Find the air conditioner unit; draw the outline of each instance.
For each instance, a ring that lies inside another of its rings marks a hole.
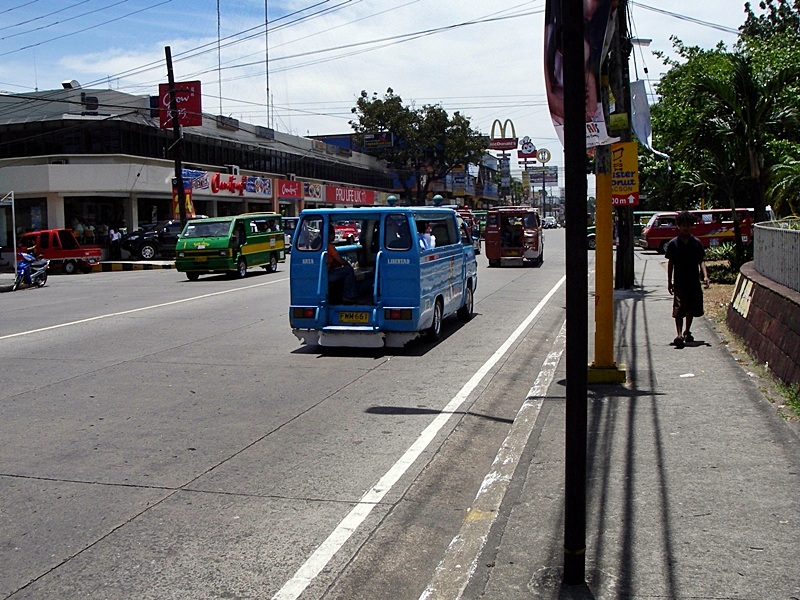
[[[227,173],[231,175],[238,176],[240,167],[237,165],[225,165]]]

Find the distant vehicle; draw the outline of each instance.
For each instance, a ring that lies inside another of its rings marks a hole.
[[[284,234],[281,222],[281,215],[274,213],[250,213],[242,215],[189,220],[179,238],[176,248],[176,270],[184,272],[189,280],[197,280],[201,274],[224,273],[241,278],[246,277],[248,267],[262,267],[269,272],[275,272],[279,262],[285,262]]]
[[[52,266],[60,268],[65,274],[71,274],[80,270],[86,273],[91,272],[93,266],[99,264],[102,256],[102,252],[100,246],[83,246],[79,243],[71,229],[52,229],[26,233],[18,239],[17,244],[19,248],[35,248],[34,255],[50,260]]]
[[[543,228],[547,229],[552,228],[558,228],[559,226],[558,222],[554,216],[548,216],[544,218],[543,224]]]
[[[645,227],[652,215],[657,214],[657,211],[633,211],[633,232],[634,244],[636,244],[641,236],[644,227]],[[596,225],[587,227],[587,249],[594,250],[596,246],[595,235],[596,237]]]
[[[543,261],[544,239],[542,223],[537,209],[529,207],[503,207],[489,210],[487,214],[487,223],[485,235],[485,251],[491,267],[529,264],[534,265],[541,265]]]
[[[161,221],[148,227],[137,230],[123,236],[121,243],[121,248],[127,251],[135,258],[146,260],[151,260],[159,256],[167,256],[171,257],[175,255],[175,247],[183,227],[179,219]],[[200,214],[194,219],[208,218]]]
[[[336,242],[345,242],[349,244],[353,244],[359,239],[360,233],[360,226],[358,222],[354,221],[343,221],[335,224]]]
[[[443,320],[451,314],[468,321],[473,315],[473,294],[477,286],[477,264],[470,233],[465,226],[460,230],[459,218],[453,209],[421,207],[373,207],[353,209],[318,209],[304,210],[294,238],[290,271],[290,294],[289,319],[294,335],[305,344],[324,346],[377,347],[400,347],[423,334],[432,342],[440,338]],[[352,265],[356,299],[345,299],[342,279],[330,281],[327,259],[329,243],[334,244],[339,255]],[[328,230],[345,221],[357,221],[361,235],[354,245],[329,239]],[[429,231],[435,242],[432,247],[421,247],[418,231]]]
[[[692,234],[700,240],[704,247],[714,247],[726,242],[734,243],[735,239],[733,216],[730,209],[689,210],[695,217],[695,224],[692,229]],[[653,249],[660,253],[664,253],[668,242],[678,235],[679,230],[676,223],[678,212],[661,212],[652,215],[642,232],[639,242],[640,246],[647,249]],[[743,243],[752,243],[753,209],[742,208],[736,211]]]

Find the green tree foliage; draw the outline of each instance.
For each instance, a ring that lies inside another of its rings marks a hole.
[[[440,105],[425,105],[420,108],[405,106],[401,98],[390,87],[382,99],[375,93],[371,97],[363,90],[351,112],[358,117],[350,122],[357,143],[362,143],[364,133],[390,132],[393,139],[393,145],[389,148],[370,150],[371,154],[386,161],[389,167],[395,171],[407,197],[415,204],[423,205],[432,183],[443,179],[454,167],[479,161],[487,146],[485,137],[471,128],[469,119],[456,111],[451,118]]]
[[[782,180],[791,172],[790,166],[800,158],[800,84],[800,0],[766,0],[760,3],[761,15],[755,15],[748,2],[745,6],[746,20],[735,49],[729,52],[722,43],[712,50],[684,46],[678,39],[672,39],[680,60],[663,60],[670,69],[658,86],[660,101],[652,108],[654,145],[672,157],[668,168],[662,160],[643,161],[642,187],[655,209],[697,207],[702,203],[708,206],[739,206],[756,208],[764,218],[763,209],[768,199],[787,211],[793,210],[788,197],[792,188]]]

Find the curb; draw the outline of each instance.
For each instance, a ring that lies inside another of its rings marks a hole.
[[[95,273],[104,272],[138,271],[142,270],[171,269],[175,268],[174,262],[158,263],[128,262],[102,262],[93,266],[91,272]]]

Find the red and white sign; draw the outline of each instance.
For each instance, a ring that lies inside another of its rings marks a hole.
[[[360,204],[372,205],[375,201],[375,192],[371,190],[367,190],[347,187],[325,185],[325,201],[329,203]]]
[[[219,173],[213,173],[211,180],[211,189],[212,193],[216,194],[222,191],[227,191],[232,194],[237,194],[242,197],[247,187],[247,177],[230,175],[224,176]]]
[[[300,181],[296,181],[280,179],[277,182],[277,192],[278,198],[289,199],[303,199],[303,183]]]
[[[175,82],[175,97],[179,123],[185,127],[202,125],[201,81],[192,81],[188,82]],[[160,128],[167,129],[173,127],[170,106],[171,99],[168,84],[159,84],[159,100]]]

